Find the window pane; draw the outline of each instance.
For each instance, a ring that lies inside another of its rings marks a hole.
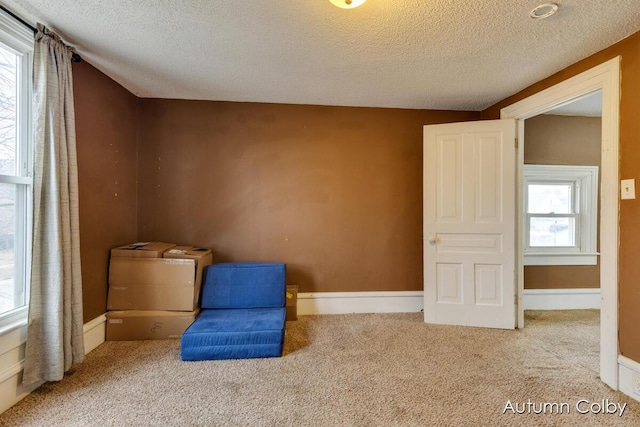
[[[528,184],[528,213],[553,213],[560,214],[573,213],[572,208],[572,192],[573,186],[570,184]]]
[[[0,45],[0,174],[7,175],[16,175],[16,141],[17,119],[17,55],[6,49]]]
[[[571,217],[530,217],[530,227],[529,246],[534,247],[573,247],[576,245],[575,238],[575,220]]]
[[[16,186],[11,184],[0,184],[0,315],[10,310],[23,306],[25,303],[23,287],[21,280],[16,280],[16,258],[14,242],[16,234]]]

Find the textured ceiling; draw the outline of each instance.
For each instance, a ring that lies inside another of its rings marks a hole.
[[[543,2],[524,0],[369,0],[361,7],[351,10],[338,9],[327,0],[110,0],[9,0],[2,3],[31,23],[41,22],[55,30],[88,61],[138,96],[147,97],[355,106],[474,110],[480,110],[640,30],[640,0],[557,0],[560,11],[548,19],[535,21],[528,16],[532,8]]]
[[[602,91],[598,91],[591,94],[555,108],[543,114],[560,115],[577,116],[602,117]]]

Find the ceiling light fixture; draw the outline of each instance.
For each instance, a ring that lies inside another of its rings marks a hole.
[[[558,11],[558,5],[555,3],[544,3],[534,8],[530,13],[530,17],[533,19],[543,19],[548,17],[554,14]]]
[[[350,9],[355,8],[363,4],[366,0],[330,0],[331,3],[340,8],[346,9]]]

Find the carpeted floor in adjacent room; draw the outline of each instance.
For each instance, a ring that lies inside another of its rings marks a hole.
[[[429,426],[436,425],[475,426],[522,425],[640,426],[640,403],[606,386],[598,380],[598,310],[575,310],[547,312],[527,312],[527,328],[513,331],[430,325],[425,324],[421,313],[401,314],[362,314],[319,316],[301,316],[299,321],[288,323],[284,358],[195,362],[181,362],[179,355],[179,341],[107,342],[96,349],[62,381],[45,385],[0,416],[0,426],[394,426]],[[542,414],[505,412],[506,405],[526,404],[529,400],[534,403],[567,403],[569,411]],[[581,409],[588,409],[591,402],[627,403],[624,414],[580,414],[575,405],[584,399]]]

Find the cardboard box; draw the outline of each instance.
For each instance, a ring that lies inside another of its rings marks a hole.
[[[200,248],[189,246],[176,246],[164,252],[162,256],[164,258],[172,258],[193,259],[198,260],[202,259],[206,257],[212,253],[211,249],[204,248]]]
[[[210,249],[202,248],[197,248],[189,246],[175,246],[175,247],[163,253],[163,258],[172,259],[193,259],[196,264],[196,281],[198,289],[200,289],[204,267],[212,264],[213,260],[212,252]]]
[[[297,320],[297,299],[298,285],[286,285],[286,321],[293,321]]]
[[[210,253],[198,259],[146,258],[134,258],[118,257],[110,259],[109,272],[109,288],[107,304],[107,310],[151,310],[192,311],[198,307],[199,303],[203,269],[213,261]]]
[[[164,252],[176,246],[175,244],[160,242],[139,242],[111,249],[111,257],[149,258],[161,258]]]
[[[106,328],[106,340],[111,341],[136,340],[173,339],[180,338],[182,334],[196,318],[199,310],[195,310],[190,312],[160,311],[129,310],[131,311],[111,311],[106,314],[107,321]]]

